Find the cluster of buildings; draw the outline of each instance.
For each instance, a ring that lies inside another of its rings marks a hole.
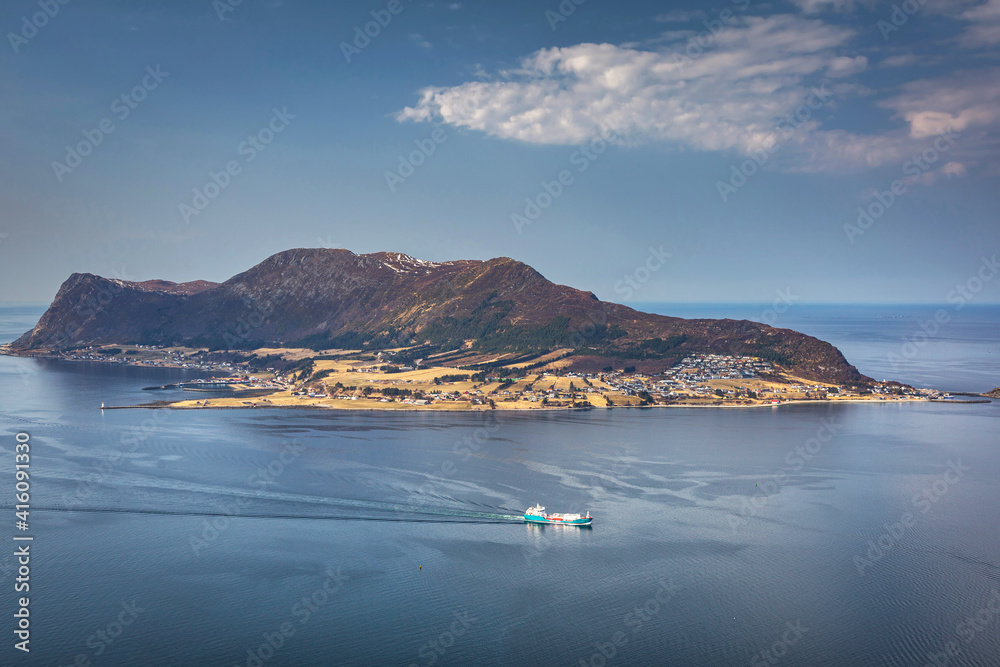
[[[187,355],[181,351],[165,349],[155,345],[128,345],[129,351],[135,350],[135,354],[127,354],[120,348],[102,348],[96,345],[62,354],[63,358],[76,361],[95,361],[155,367],[174,367],[198,370],[229,372],[237,370],[238,366],[228,362],[215,362],[196,358],[196,355]]]
[[[601,375],[600,379],[616,390],[631,396],[645,393],[655,400],[669,400],[687,397],[709,397],[720,391],[728,397],[765,393],[767,389],[759,389],[744,385],[719,390],[709,384],[714,380],[746,380],[759,379],[761,374],[773,373],[772,363],[754,357],[713,354],[699,354],[686,357],[673,367],[656,376],[647,376],[640,374],[624,374],[615,372]],[[816,384],[817,390],[826,388]]]
[[[745,356],[734,356],[713,354],[688,356],[671,369],[665,372],[664,375],[678,376],[682,375],[686,376],[691,380],[700,381],[714,379],[744,379],[757,378],[761,374],[768,374],[773,372],[773,368],[770,362],[756,358]]]

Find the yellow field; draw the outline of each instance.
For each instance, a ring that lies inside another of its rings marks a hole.
[[[277,356],[289,361],[297,361],[317,355],[316,351],[306,348],[260,348],[253,351],[259,357]]]
[[[304,407],[351,410],[418,410],[479,411],[491,409],[490,400],[498,410],[536,410],[570,408],[574,403],[599,408],[641,406],[642,399],[627,394],[596,378],[569,377],[546,373],[542,368],[526,371],[525,376],[512,382],[477,383],[469,379],[435,384],[434,379],[449,375],[470,377],[475,373],[442,366],[421,367],[414,370],[391,373],[377,370],[379,366],[392,365],[391,358],[381,360],[346,356],[342,358],[315,360],[310,379],[298,378],[295,389],[327,394],[326,399],[292,395],[292,388],[256,398],[234,397],[181,401],[171,405],[178,408],[237,408]],[[683,395],[671,401],[671,405],[700,407],[719,406],[742,407],[769,405],[775,397],[783,403],[819,399],[832,385],[785,375],[783,383],[760,378],[700,381],[697,386],[710,393],[697,394],[693,389],[671,389]],[[403,397],[397,396],[383,400],[380,393],[387,388],[422,392],[426,405],[403,402]],[[259,355],[281,354],[290,360],[304,359],[316,354],[309,350],[264,348],[256,351]],[[828,393],[826,401],[858,401],[900,400],[877,395],[862,396]],[[750,390],[758,393],[758,399],[737,398],[730,394],[723,399],[712,393],[716,390]],[[542,359],[555,359],[566,351],[557,349]],[[459,393],[460,399],[442,399],[440,393]],[[547,397],[547,392],[556,392],[564,396]],[[810,389],[791,389],[795,385],[804,385]],[[649,383],[650,393],[656,393],[654,385]],[[642,380],[642,376],[632,376],[632,380]],[[366,388],[372,396],[364,397]],[[532,396],[523,395],[530,389]],[[350,355],[352,351],[338,351]]]
[[[261,398],[249,399],[237,397],[215,398],[204,401],[182,401],[172,404],[171,407],[193,409],[204,408],[258,408],[281,407],[310,407],[351,410],[425,410],[468,411],[479,409],[489,409],[488,405],[474,406],[466,402],[440,402],[424,406],[392,402],[383,403],[376,399],[359,398],[355,400],[346,400],[330,398],[320,399],[294,396],[288,391],[274,393]]]
[[[509,365],[507,368],[520,369],[533,364],[553,360],[571,351],[570,347],[569,348],[558,349],[552,352],[534,359],[521,363]]]

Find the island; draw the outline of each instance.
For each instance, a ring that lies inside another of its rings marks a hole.
[[[356,254],[345,249],[296,249],[281,252],[225,282],[124,281],[87,274],[70,275],[35,328],[1,349],[4,354],[211,371],[207,377],[179,384],[182,389],[217,393],[187,400],[143,402],[133,407],[168,407],[182,409],[287,407],[386,410],[528,410],[676,406],[770,406],[806,401],[939,400],[941,393],[863,376],[833,345],[802,333],[745,320],[685,319],[647,313],[598,299],[594,294],[551,282],[530,266],[509,258],[428,262],[399,253]]]

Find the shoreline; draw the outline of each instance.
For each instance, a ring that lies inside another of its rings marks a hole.
[[[492,407],[486,404],[471,404],[464,401],[443,401],[422,405],[392,401],[389,406],[372,405],[372,399],[362,398],[365,404],[344,405],[332,399],[318,399],[326,402],[297,401],[293,404],[284,401],[288,398],[272,390],[263,389],[264,393],[252,390],[247,393],[215,398],[220,404],[196,405],[189,399],[167,400],[129,405],[104,406],[98,409],[116,410],[125,409],[217,410],[246,409],[293,409],[376,412],[438,412],[483,413],[500,411],[506,413],[528,413],[601,409],[686,408],[768,408],[815,403],[903,403],[922,402],[968,404],[989,403],[993,397],[972,392],[952,392],[952,396],[966,396],[972,400],[951,400],[925,395],[915,395],[886,398],[872,394],[839,398],[788,398],[774,404],[767,400],[749,403],[739,402],[709,401],[656,403],[643,405],[623,402],[610,405],[587,404],[546,406],[542,404],[528,406],[522,403],[516,407],[507,407],[509,401],[499,401]],[[0,354],[25,358],[46,359],[69,362],[87,362],[144,368],[178,370],[215,373],[216,369],[192,368],[167,357],[155,365],[127,359],[72,359],[59,354],[27,353],[11,350],[9,344],[0,346]],[[242,398],[251,399],[237,404],[231,402]],[[280,402],[272,402],[269,398],[274,398]]]
[[[567,406],[539,408],[452,409],[419,406],[390,408],[364,407],[348,408],[331,405],[258,405],[182,406],[177,404],[183,401],[117,406],[105,406],[97,409],[105,410],[146,409],[197,410],[248,410],[271,409],[294,410],[321,410],[341,412],[382,412],[386,413],[403,412],[470,413],[489,413],[494,412],[517,413],[530,413],[626,409],[633,410],[668,408],[690,408],[705,409],[710,408],[733,409],[776,408],[792,405],[847,403],[855,404],[936,403],[968,404],[991,403],[989,399],[978,401],[959,401],[918,398],[906,398],[894,400],[848,399],[831,399],[791,400],[776,404],[760,403],[747,405],[739,404],[686,404],[630,405],[571,407]]]

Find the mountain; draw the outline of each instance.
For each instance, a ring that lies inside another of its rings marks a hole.
[[[74,273],[63,285],[36,327],[11,344],[14,351],[46,351],[97,344],[178,344],[228,350],[281,346],[289,347],[375,349],[418,345],[425,356],[437,353],[455,365],[475,354],[527,361],[549,350],[572,349],[567,365],[580,370],[633,366],[642,371],[657,371],[694,352],[749,355],[770,360],[804,378],[852,385],[871,382],[850,365],[834,346],[804,334],[744,320],[689,320],[645,313],[617,304],[600,301],[594,294],[550,282],[530,266],[509,258],[474,261],[427,262],[398,253],[383,252],[358,255],[343,249],[292,249],[272,256],[247,271],[220,284],[201,281],[180,284],[164,281],[130,282]],[[468,353],[443,354],[458,349]]]

